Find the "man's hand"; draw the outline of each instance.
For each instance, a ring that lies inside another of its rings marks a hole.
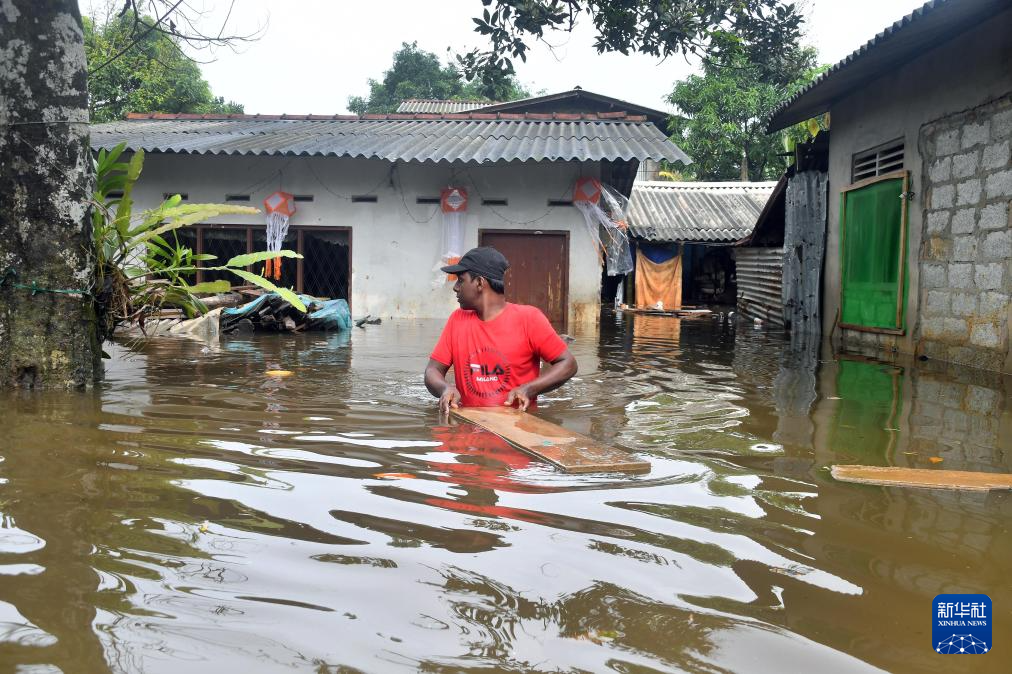
[[[460,407],[460,401],[461,397],[459,391],[452,385],[448,384],[439,399],[439,409],[441,414],[448,415],[451,408],[455,409]]]
[[[534,396],[531,393],[526,384],[513,389],[509,392],[503,406],[513,406],[516,402],[518,410],[523,411],[527,410]]]
[[[449,411],[460,407],[461,395],[454,385],[446,381],[446,376],[449,366],[431,358],[425,370],[424,380],[427,390],[434,396],[439,398],[438,408],[441,418],[448,421]]]

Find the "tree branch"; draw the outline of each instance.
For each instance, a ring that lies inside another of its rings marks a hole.
[[[156,22],[134,37],[134,39],[110,58],[95,68],[89,71],[87,75],[91,76],[105,68],[136,45],[146,36],[156,29],[158,25],[168,17],[170,13],[180,6],[184,0],[178,0],[170,9],[166,14],[159,18]],[[139,20],[135,8],[135,28]],[[135,0],[126,0],[131,3]]]

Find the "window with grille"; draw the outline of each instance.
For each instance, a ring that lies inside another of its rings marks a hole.
[[[235,256],[249,252],[248,247],[248,238],[246,228],[202,228],[198,233],[199,249],[202,253],[215,255],[216,259],[207,262],[206,266],[220,266]],[[235,277],[228,271],[205,271],[199,272],[201,281],[227,280],[231,282]],[[199,265],[205,267],[205,262]]]
[[[904,142],[902,138],[855,154],[853,158],[852,175],[852,183],[869,178],[881,176],[904,168]]]
[[[290,227],[282,245],[286,249],[293,250],[303,255],[302,259],[282,258],[280,281],[273,280],[278,286],[293,288],[298,292],[317,297],[350,299],[351,232],[348,228]],[[178,241],[195,252],[215,255],[217,259],[199,263],[196,282],[224,279],[236,284],[238,278],[228,272],[204,270],[203,267],[224,265],[232,256],[266,249],[266,227],[215,225],[199,225],[175,231]],[[262,265],[249,269],[258,273],[264,272]]]

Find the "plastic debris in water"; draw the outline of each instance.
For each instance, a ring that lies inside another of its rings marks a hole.
[[[199,530],[202,533],[207,533],[209,530],[209,521],[205,521],[200,525]]]
[[[418,477],[416,475],[409,473],[403,473],[391,472],[389,473],[375,473],[373,477],[381,479],[415,479]]]
[[[275,377],[285,377],[293,375],[293,371],[287,370],[268,370],[264,373],[268,376]]]
[[[943,462],[943,458],[939,457],[929,457],[927,460],[933,464],[937,464]]]

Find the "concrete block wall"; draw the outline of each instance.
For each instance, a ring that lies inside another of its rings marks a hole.
[[[920,313],[915,329],[918,353],[933,358],[994,370],[1012,370],[1009,353],[1010,302],[1012,295],[1012,228],[1009,211],[1012,198],[1012,94],[962,113],[948,116],[923,126],[918,143],[923,165],[923,225],[919,254],[914,258],[920,270]]]

